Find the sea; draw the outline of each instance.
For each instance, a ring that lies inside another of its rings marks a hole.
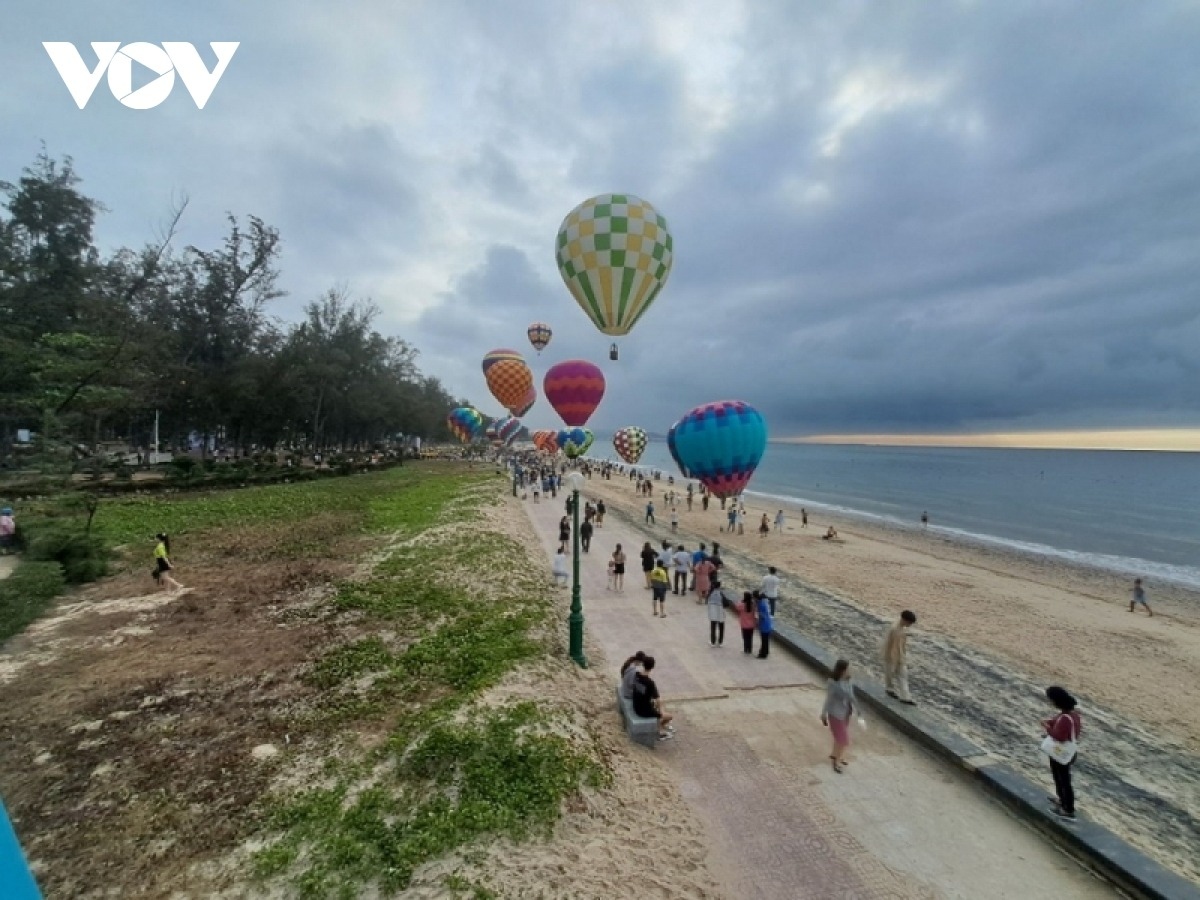
[[[1175,452],[891,447],[770,443],[746,493],[767,502],[778,500],[899,527],[920,527],[921,512],[929,513],[929,530],[957,539],[1200,588],[1200,453]],[[640,466],[661,469],[665,476],[679,474],[664,441],[652,439],[639,462]],[[616,458],[609,443],[599,436],[589,456]]]

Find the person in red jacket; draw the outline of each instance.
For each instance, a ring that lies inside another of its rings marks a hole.
[[[1060,686],[1052,686],[1046,689],[1046,698],[1059,710],[1055,715],[1043,721],[1042,725],[1046,734],[1057,742],[1078,744],[1082,725],[1076,699]],[[1049,798],[1054,806],[1054,813],[1061,818],[1072,821],[1076,819],[1074,794],[1072,784],[1071,769],[1076,758],[1077,753],[1063,763],[1051,757],[1050,764],[1057,797]]]

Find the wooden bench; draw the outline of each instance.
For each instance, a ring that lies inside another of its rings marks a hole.
[[[623,697],[619,683],[616,689],[618,704],[627,733],[631,739],[639,743],[652,747],[657,746],[659,729],[657,719],[639,716],[634,712],[632,700]]]

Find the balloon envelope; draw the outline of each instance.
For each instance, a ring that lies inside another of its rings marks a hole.
[[[485,376],[490,391],[503,407],[511,411],[520,408],[527,399],[530,391],[533,387],[532,374],[525,362],[519,359],[501,359],[493,363],[487,370]]]
[[[560,227],[556,240],[556,260],[564,282],[581,307],[603,334],[626,335],[649,307],[667,281],[673,263],[673,240],[664,217],[648,202],[630,194],[604,194],[586,200],[569,213]]]
[[[524,402],[516,408],[509,411],[516,417],[524,417],[535,404],[537,400],[537,392],[535,387],[531,384]]]
[[[490,350],[483,358],[482,363],[482,369],[485,376],[493,365],[503,360],[514,360],[524,363],[523,356],[516,350],[504,348]]]
[[[450,429],[461,442],[466,443],[470,441],[481,433],[484,427],[484,419],[481,413],[471,407],[460,407],[451,411],[447,418],[447,423]]]
[[[547,346],[552,337],[552,329],[546,323],[536,322],[530,325],[527,330],[527,335],[532,345],[536,348],[539,353]]]
[[[585,454],[595,440],[592,432],[585,428],[577,427],[569,429],[565,432],[565,439],[561,443],[561,447],[568,458],[575,459]]]
[[[634,426],[629,426],[617,430],[614,435],[613,440],[614,447],[619,456],[626,462],[632,465],[638,462],[648,442],[647,433],[641,428]]]
[[[690,411],[672,427],[668,435],[668,448],[684,475],[698,479],[715,497],[731,497],[744,490],[765,452],[767,437],[766,423],[757,410],[741,401],[721,401],[703,405]]]
[[[557,364],[549,369],[544,378],[544,395],[567,426],[584,426],[602,399],[605,391],[605,380],[602,372],[596,365],[584,360],[568,360]]]

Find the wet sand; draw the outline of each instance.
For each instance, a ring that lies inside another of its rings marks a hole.
[[[885,626],[907,607],[919,615],[909,648],[911,688],[924,710],[1034,778],[1049,783],[1044,759],[1037,753],[1041,719],[1050,713],[1041,693],[1048,684],[1061,683],[1079,697],[1085,724],[1076,776],[1081,814],[1094,818],[1185,877],[1200,880],[1200,722],[1194,699],[1200,686],[1200,594],[1177,586],[1147,582],[1147,593],[1156,616],[1128,612],[1131,578],[1083,566],[958,542],[933,530],[890,528],[810,511],[808,528],[801,528],[798,510],[789,511],[785,531],[762,537],[756,532],[763,511],[773,520],[776,509],[749,498],[744,536],[720,532],[726,518],[715,501],[707,512],[678,503],[679,533],[671,536],[666,480],[656,483],[657,525],[644,523],[645,503],[625,476],[609,480],[590,479],[583,495],[604,498],[610,512],[656,543],[670,536],[692,549],[698,541],[719,542],[728,567],[727,583],[739,589],[756,587],[768,564],[778,566],[783,583],[780,619],[880,677],[876,651]],[[832,523],[843,540],[829,543],[820,537]]]

